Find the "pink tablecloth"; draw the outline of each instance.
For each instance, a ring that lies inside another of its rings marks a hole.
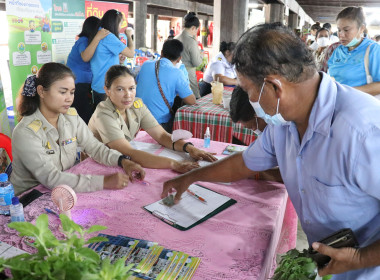
[[[109,226],[105,233],[116,235],[122,235],[154,241],[168,248],[185,252],[193,256],[201,257],[201,263],[193,278],[198,280],[215,279],[268,279],[272,274],[275,267],[276,252],[281,253],[295,247],[297,220],[293,207],[288,201],[287,193],[283,185],[278,183],[252,180],[243,180],[227,185],[208,183],[199,183],[207,187],[237,200],[236,204],[201,224],[185,232],[180,231],[164,223],[145,211],[141,207],[159,199],[162,188],[162,182],[177,175],[173,172],[168,170],[146,169],[146,181],[150,182],[150,186],[145,186],[138,183],[130,184],[124,190],[112,191],[108,190],[89,193],[78,193],[78,201],[72,211],[73,220],[86,227],[96,224]],[[106,167],[95,162],[90,158],[73,167],[70,172],[85,174],[108,174],[121,170],[116,167]],[[27,221],[34,221],[39,214],[43,213],[44,207],[54,208],[48,193],[25,208],[25,212]],[[0,240],[28,251],[30,250],[15,233],[4,225],[0,231]],[[212,142],[210,150],[220,154],[225,147],[227,143]],[[51,227],[56,233],[58,228],[58,221],[55,216],[49,215]],[[147,137],[145,133],[140,133],[137,140],[153,141]],[[202,139],[190,139],[196,146],[201,147]],[[0,221],[3,225],[8,221],[8,217],[1,216]],[[43,191],[48,192],[44,187],[37,187]]]

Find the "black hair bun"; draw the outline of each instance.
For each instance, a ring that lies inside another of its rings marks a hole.
[[[196,18],[196,13],[194,12],[189,12],[189,13],[185,15],[184,20],[186,21],[193,20],[191,19]]]

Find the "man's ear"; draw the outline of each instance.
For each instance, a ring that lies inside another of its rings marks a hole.
[[[277,98],[281,99],[281,98],[283,91],[283,83],[280,81],[284,79],[281,76],[277,75],[269,75],[264,79],[266,83],[271,85],[273,87],[275,94]]]

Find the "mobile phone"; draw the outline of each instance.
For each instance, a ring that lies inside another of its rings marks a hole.
[[[25,207],[36,199],[43,195],[44,194],[34,188],[32,191],[24,195],[19,198],[19,202],[23,205],[24,209]]]
[[[359,245],[355,236],[353,232],[350,228],[346,228],[338,231],[323,239],[317,242],[325,244],[334,248],[351,247],[358,247]],[[330,257],[317,252],[310,246],[308,251],[309,257],[311,257],[317,264],[319,268],[323,267],[329,262],[331,258]]]

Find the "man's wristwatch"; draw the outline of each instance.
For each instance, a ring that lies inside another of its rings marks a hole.
[[[124,159],[131,160],[131,157],[130,156],[122,155],[121,155],[118,160],[118,165],[119,167],[123,167],[122,164],[122,160]]]
[[[189,152],[186,150],[186,149],[188,145],[190,145],[194,146],[193,143],[189,142],[186,142],[183,146],[183,151],[187,153]]]

